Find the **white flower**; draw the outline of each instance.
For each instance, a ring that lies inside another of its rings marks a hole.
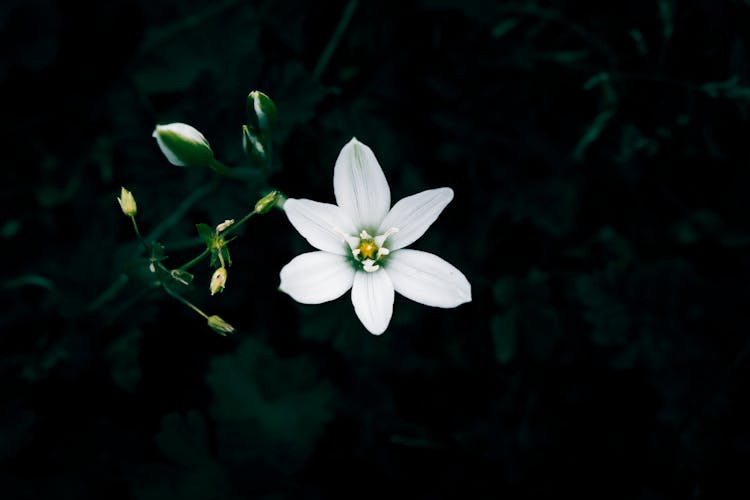
[[[391,207],[389,186],[371,148],[353,138],[342,150],[335,164],[333,182],[337,206],[304,199],[288,199],[283,208],[293,226],[317,251],[302,254],[292,260],[280,272],[281,283],[279,288],[301,304],[317,304],[333,300],[352,290],[351,298],[356,313],[367,330],[377,336],[386,330],[392,315],[395,291],[412,300],[431,306],[449,308],[471,301],[471,286],[461,271],[439,257],[426,252],[404,248],[422,236],[454,196],[451,188],[432,189],[404,198]]]

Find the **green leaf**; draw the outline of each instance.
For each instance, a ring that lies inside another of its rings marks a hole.
[[[274,473],[291,473],[304,465],[325,425],[332,418],[335,392],[330,382],[320,376],[317,367],[307,356],[281,357],[268,346],[255,339],[245,339],[236,353],[214,357],[211,361],[207,381],[213,395],[211,414],[217,424],[217,436],[220,454],[226,460],[244,467],[252,466]]]
[[[582,161],[587,148],[597,140],[608,123],[615,113],[614,108],[606,108],[597,115],[589,126],[584,134],[579,141],[573,153],[573,157],[575,161]]]
[[[492,38],[496,39],[500,38],[511,31],[520,23],[520,18],[513,17],[504,20],[497,24],[496,24],[491,33]]]
[[[156,445],[170,462],[170,465],[162,464],[147,464],[134,476],[133,497],[139,500],[160,500],[166,498],[177,500],[233,500],[239,498],[231,491],[225,470],[210,453],[209,442],[209,431],[202,415],[193,409],[184,414],[170,413],[162,417],[161,428],[155,437]]]
[[[203,240],[207,247],[211,248],[214,240],[215,234],[213,229],[208,225],[204,223],[199,223],[195,225],[200,237],[203,239]]]

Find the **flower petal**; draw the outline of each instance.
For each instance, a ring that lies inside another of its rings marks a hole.
[[[279,286],[280,290],[288,294],[296,301],[305,304],[317,304],[333,300],[339,297],[352,287],[355,270],[346,257],[322,251],[316,251],[302,254],[296,257],[281,269],[280,276],[281,282]]]
[[[341,255],[349,254],[349,248],[343,235],[356,233],[353,223],[342,209],[335,205],[304,199],[287,199],[283,207],[285,213],[296,230],[315,248]]]
[[[356,314],[367,330],[374,335],[381,335],[386,329],[392,316],[394,297],[394,287],[387,273],[381,270],[373,272],[356,271],[354,278],[351,297]]]
[[[390,250],[400,249],[412,243],[422,236],[453,198],[453,192],[451,188],[437,188],[419,193],[402,199],[393,206],[379,227],[378,234],[382,234],[393,227],[399,230],[389,236],[385,245]]]
[[[333,182],[335,195],[338,206],[344,209],[358,228],[372,231],[378,227],[390,208],[390,190],[384,174],[373,152],[369,147],[354,138],[342,148],[335,165]]]
[[[446,308],[451,308],[472,300],[470,283],[461,271],[436,255],[418,250],[404,249],[390,253],[386,265],[386,270],[396,291],[402,295],[414,301],[430,306]]]

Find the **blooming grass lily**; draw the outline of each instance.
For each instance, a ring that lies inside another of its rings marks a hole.
[[[342,148],[335,165],[333,181],[336,205],[304,199],[287,199],[283,208],[292,225],[317,251],[301,254],[284,266],[280,273],[280,289],[302,304],[318,304],[336,299],[351,289],[351,298],[356,314],[366,329],[373,334],[380,335],[387,329],[392,316],[395,291],[416,302],[435,307],[452,308],[471,300],[471,286],[461,271],[434,254],[405,248],[421,237],[453,198],[453,191],[449,187],[432,189],[404,198],[391,207],[390,189],[383,172],[372,150],[354,138]]]

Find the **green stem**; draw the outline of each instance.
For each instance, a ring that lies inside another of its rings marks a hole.
[[[209,167],[213,170],[221,175],[227,176],[231,177],[235,175],[235,173],[232,168],[229,167],[213,157],[209,163]]]
[[[258,178],[262,175],[262,171],[258,171],[257,169],[253,169],[238,167],[230,167],[215,158],[210,161],[208,165],[214,172],[224,177],[248,181],[254,177]]]
[[[117,294],[129,280],[128,276],[124,274],[120,274],[110,285],[106,290],[99,294],[99,296],[89,304],[86,311],[93,312],[97,310],[114,298]]]
[[[255,210],[250,212],[237,222],[232,225],[223,233],[225,236],[228,235],[236,230],[248,221],[252,216],[256,214]]]
[[[218,178],[192,191],[190,195],[186,197],[178,207],[171,212],[169,216],[164,219],[158,226],[154,228],[149,236],[149,240],[154,241],[159,240],[164,233],[170,228],[179,222],[190,209],[202,198],[210,193],[218,184]]]
[[[131,215],[130,217],[133,225],[134,230],[139,240],[148,254],[149,251],[149,247],[142,236],[140,232],[136,221],[135,216]]]
[[[317,62],[313,72],[313,80],[318,81],[322,75],[338,45],[358,5],[358,0],[350,0],[346,6],[336,27],[329,41]]]
[[[179,269],[184,270],[189,269],[197,264],[206,257],[210,255],[210,250],[207,248],[205,248],[202,253],[188,262],[179,267]]]
[[[171,296],[190,308],[206,319],[208,320],[208,316],[201,310],[193,304],[186,299],[170,289],[167,285],[163,285],[164,290]]]

